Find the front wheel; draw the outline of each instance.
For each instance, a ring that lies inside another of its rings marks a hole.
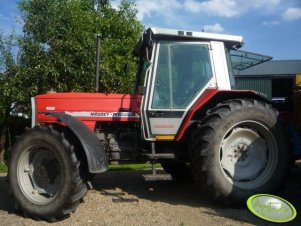
[[[277,112],[267,104],[254,100],[242,99],[228,101],[222,104],[210,111],[202,122],[199,123],[197,130],[193,137],[193,141],[191,151],[191,163],[197,183],[203,188],[212,193],[214,197],[221,200],[226,203],[235,205],[245,203],[248,197],[254,194],[276,192],[281,186],[287,175],[289,168],[290,155],[288,149],[288,143],[285,132],[279,122]]]
[[[80,163],[73,149],[73,147],[65,137],[64,133],[59,132],[50,126],[38,126],[24,133],[19,139],[13,147],[12,150],[9,168],[9,180],[12,192],[15,199],[16,205],[23,213],[34,218],[49,220],[54,221],[65,216],[74,211],[81,199],[85,194],[87,190],[86,186],[80,175]]]

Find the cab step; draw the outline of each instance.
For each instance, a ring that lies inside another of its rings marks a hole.
[[[172,176],[169,174],[164,173],[160,173],[158,174],[155,166],[156,162],[156,158],[157,160],[159,156],[162,157],[172,157],[170,154],[165,154],[167,153],[161,154],[162,153],[157,154],[155,150],[155,144],[153,141],[151,144],[151,150],[152,152],[149,156],[151,160],[152,168],[152,174],[147,174],[143,175],[144,179],[147,181],[151,181],[168,180],[172,180]],[[174,159],[174,154],[173,156]]]
[[[172,180],[172,178],[171,174],[147,174],[143,175],[143,176],[146,182],[147,181],[167,181]]]
[[[147,154],[148,157],[152,159],[173,159],[175,158],[175,154],[173,153],[159,153],[153,154],[154,153],[150,154]]]

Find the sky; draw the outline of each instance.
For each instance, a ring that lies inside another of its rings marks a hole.
[[[288,60],[301,59],[301,0],[134,0],[138,11],[137,17],[146,28],[150,26],[192,31],[201,31],[237,35],[243,35],[245,45],[241,49],[262,54],[272,56],[274,60]],[[18,0],[0,0],[0,30],[8,33],[13,30],[18,34],[22,34],[22,23],[17,6]],[[111,3],[114,7],[118,7],[120,0],[115,0]]]

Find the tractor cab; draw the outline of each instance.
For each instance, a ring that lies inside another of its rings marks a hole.
[[[220,89],[225,90],[230,90],[235,85],[229,53],[229,49],[239,49],[243,44],[241,36],[235,36],[215,34],[200,32],[191,32],[157,28],[149,28],[143,35],[137,44],[135,50],[136,55],[140,57],[140,64],[137,77],[136,92],[143,95],[141,107],[141,114],[143,134],[146,140],[174,140],[188,112],[193,106],[204,94],[207,89],[214,90]]]

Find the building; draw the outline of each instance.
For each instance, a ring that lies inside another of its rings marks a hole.
[[[292,96],[292,91],[294,86],[296,82],[296,75],[301,75],[301,60],[276,60],[272,61],[268,61],[248,68],[240,71],[235,69],[234,72],[236,79],[236,89],[242,89],[255,90],[259,92],[276,101],[281,101],[288,97]]]

